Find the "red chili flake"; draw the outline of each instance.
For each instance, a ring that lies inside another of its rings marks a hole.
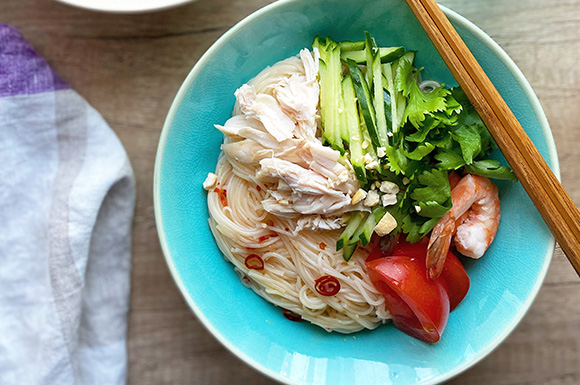
[[[327,246],[324,242],[320,242],[319,246],[321,250],[325,250]]]
[[[269,239],[270,237],[270,235],[267,235],[259,237],[258,241],[261,243]]]
[[[257,184],[256,188],[259,193],[261,191],[261,187],[258,185]]]
[[[269,188],[269,185],[268,184],[264,184],[265,187],[268,188]]]
[[[269,220],[265,223],[269,226],[272,227],[274,224],[275,223],[271,220]]]
[[[277,233],[273,233],[275,234],[271,234],[270,237],[277,237],[280,235]]]
[[[227,192],[225,189],[215,188],[214,192],[217,193],[220,200],[223,206],[226,207],[227,205]]]
[[[263,270],[264,268],[264,262],[261,257],[255,254],[249,254],[245,259],[245,264],[248,269],[259,270]]]
[[[340,284],[338,280],[334,276],[326,275],[319,278],[315,280],[315,288],[318,293],[324,296],[334,296],[339,292],[340,288]]]
[[[289,229],[288,227],[287,227],[285,227],[285,231],[287,231],[288,233]]]
[[[282,310],[284,317],[285,317],[291,321],[298,322],[300,322],[302,319],[301,315],[295,313],[289,310],[285,309]]]
[[[242,280],[246,282],[247,284],[251,284],[251,282],[250,278],[246,275],[245,274],[242,278]]]

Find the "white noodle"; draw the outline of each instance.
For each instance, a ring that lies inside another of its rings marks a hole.
[[[213,190],[208,193],[209,225],[219,247],[225,258],[233,264],[236,271],[246,286],[271,303],[300,315],[305,319],[330,331],[345,333],[355,332],[365,328],[374,329],[391,317],[385,306],[384,298],[373,286],[367,274],[364,262],[368,251],[358,248],[350,262],[345,262],[341,251],[335,251],[336,241],[342,230],[297,230],[299,217],[293,218],[276,217],[263,209],[261,202],[269,196],[264,185],[259,186],[255,181],[256,168],[229,158],[222,152],[216,167],[217,188],[226,190],[227,206],[223,206],[217,192]],[[263,71],[250,82],[258,92],[272,92],[273,84],[295,73],[304,73],[302,62],[297,58],[289,58]],[[315,280],[325,275],[331,275],[339,280],[340,290],[335,296],[322,296],[315,291]],[[243,261],[250,254],[257,254],[263,259],[265,267],[262,271],[248,269]],[[233,114],[240,113],[237,104]]]

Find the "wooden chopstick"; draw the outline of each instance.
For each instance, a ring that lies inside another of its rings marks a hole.
[[[556,238],[578,275],[580,275],[580,213],[575,205],[545,161],[499,93],[440,8],[434,0],[406,0],[411,9],[455,78],[470,100],[480,116],[527,193]]]

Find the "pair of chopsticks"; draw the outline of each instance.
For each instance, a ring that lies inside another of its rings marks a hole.
[[[580,275],[580,212],[555,176],[501,96],[449,21],[434,0],[406,0],[409,6],[455,78],[466,94],[486,125],[497,144],[527,193],[554,235],[576,272]],[[535,234],[529,234],[532,239]]]

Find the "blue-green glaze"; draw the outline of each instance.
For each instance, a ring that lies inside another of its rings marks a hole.
[[[185,298],[195,313],[216,338],[247,363],[277,380],[291,384],[365,385],[382,384],[433,384],[452,377],[481,359],[500,343],[522,318],[539,289],[552,255],[554,240],[520,184],[499,182],[502,216],[498,236],[484,257],[478,261],[464,261],[472,283],[468,295],[452,314],[441,342],[429,345],[403,334],[387,323],[373,332],[366,331],[348,335],[327,332],[306,322],[294,323],[284,318],[280,310],[242,286],[231,265],[222,258],[207,224],[206,193],[201,186],[208,172],[214,171],[222,140],[222,134],[212,126],[216,123],[223,124],[231,114],[235,90],[267,66],[309,47],[316,35],[330,35],[336,40],[361,40],[366,29],[383,46],[401,45],[418,52],[417,64],[425,67],[428,76],[452,86],[456,83],[403,0],[297,0],[276,2],[245,19],[220,38],[200,60],[189,75],[173,103],[163,130],[156,161],[155,192],[156,217],[162,246],[170,269]],[[445,10],[453,23],[551,167],[559,173],[554,144],[546,119],[529,85],[507,55],[484,33],[455,13]]]

